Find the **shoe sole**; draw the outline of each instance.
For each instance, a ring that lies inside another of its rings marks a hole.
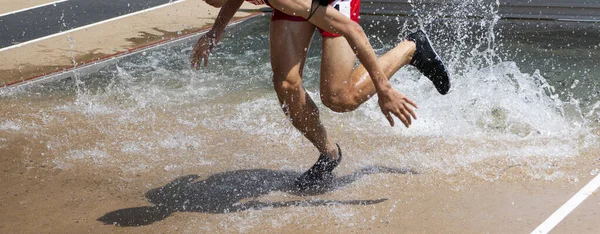
[[[439,60],[446,73],[448,77],[448,84],[450,84],[450,75],[447,71],[445,64],[445,63],[439,55],[435,50],[425,30],[419,29],[424,35],[428,46],[434,54],[435,55],[435,59]],[[447,94],[447,92],[446,91],[443,95]]]

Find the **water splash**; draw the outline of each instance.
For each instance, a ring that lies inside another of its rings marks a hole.
[[[319,74],[320,40],[314,40],[306,64],[304,85],[322,111],[322,119],[336,141],[346,143],[348,155],[357,158],[354,165],[382,163],[447,174],[468,173],[490,180],[500,179],[509,168],[522,168],[524,177],[541,179],[574,178],[562,170],[584,151],[597,146],[600,101],[588,106],[570,94],[571,90],[591,85],[584,79],[575,76],[568,84],[568,89],[552,85],[551,78],[544,74],[545,67],[524,67],[520,58],[503,55],[504,42],[501,34],[495,29],[500,22],[497,12],[498,2],[482,1],[456,1],[431,11],[414,3],[417,20],[394,17],[386,21],[378,19],[366,33],[378,36],[372,41],[378,53],[386,51],[410,29],[421,27],[427,30],[453,74],[453,88],[449,95],[439,96],[429,81],[412,68],[403,68],[392,78],[392,85],[419,104],[418,119],[411,128],[389,128],[380,111],[375,97],[353,113],[339,114],[328,111],[319,101]],[[290,167],[298,163],[296,157],[282,157],[276,150],[284,147],[288,155],[298,155],[309,143],[293,128],[280,109],[272,87],[267,38],[268,18],[255,18],[231,30],[235,37],[225,37],[213,55],[210,67],[200,72],[190,70],[188,62],[189,45],[153,50],[124,59],[115,65],[92,74],[78,75],[73,83],[66,83],[72,96],[54,101],[47,101],[22,112],[30,120],[18,121],[22,116],[10,116],[0,124],[0,131],[13,131],[16,127],[46,141],[48,155],[54,155],[57,167],[89,163],[98,166],[116,166],[128,173],[158,169],[175,172],[189,167],[210,168],[228,160],[255,165],[262,158],[269,158],[267,166]],[[43,91],[32,89],[3,93],[0,97],[23,102],[38,102],[38,98],[53,95],[64,96],[65,90]],[[64,130],[66,120],[77,122],[79,131]],[[256,145],[272,145],[277,147],[253,150]],[[447,11],[453,12],[453,18],[443,17]],[[94,144],[79,140],[85,137]],[[380,28],[391,29],[384,33]]]

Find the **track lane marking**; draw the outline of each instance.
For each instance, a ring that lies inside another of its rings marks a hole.
[[[594,193],[600,186],[600,174],[593,179],[576,194],[557,210],[539,226],[535,230],[530,233],[535,234],[548,233],[570,213],[584,201],[588,197]]]
[[[59,0],[57,1],[56,1],[40,5],[35,6],[22,9],[6,13],[2,14],[0,14],[0,18],[1,17],[26,11],[42,7],[59,3],[68,1],[70,0]]]
[[[0,52],[6,51],[11,49],[18,48],[22,46],[37,42],[54,37],[70,33],[76,31],[88,28],[106,23],[121,19],[132,16],[151,11],[169,6],[187,1],[188,0],[177,0],[161,5],[146,9],[128,14],[112,18],[94,23],[65,31],[50,35],[32,40],[24,42],[14,45],[2,48],[0,48]],[[69,0],[64,0],[67,1]]]

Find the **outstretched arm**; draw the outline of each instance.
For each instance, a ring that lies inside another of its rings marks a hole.
[[[208,57],[214,47],[220,40],[223,32],[228,23],[237,11],[241,6],[245,0],[227,0],[221,9],[210,31],[201,36],[194,47],[190,58],[192,68],[198,69],[201,67],[203,60],[205,68],[208,64]]]
[[[368,72],[376,88],[379,99],[379,103],[381,110],[393,127],[394,123],[392,114],[400,119],[406,127],[410,126],[412,121],[411,117],[416,119],[416,115],[411,107],[417,107],[414,102],[401,93],[393,89],[381,67],[379,65],[378,60],[361,26],[342,14],[334,8],[330,6],[320,6],[315,10],[311,9],[312,0],[269,0],[272,6],[287,14],[300,16],[306,18],[313,12],[309,20],[313,24],[327,31],[338,33],[344,36],[354,51],[360,61]]]

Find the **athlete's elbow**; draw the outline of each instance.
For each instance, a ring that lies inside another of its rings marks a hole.
[[[360,36],[365,34],[363,28],[357,23],[353,21],[350,22],[352,23],[347,24],[347,25],[344,31],[346,32],[344,33],[346,37],[351,37],[355,38],[360,37]]]

